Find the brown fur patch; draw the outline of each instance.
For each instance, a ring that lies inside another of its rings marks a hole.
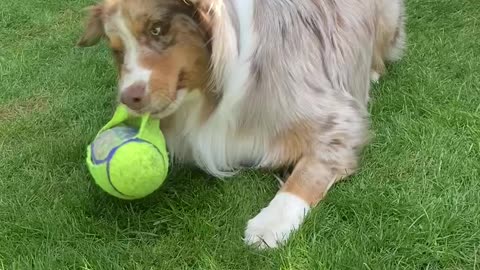
[[[272,141],[271,145],[271,149],[268,160],[272,161],[271,162],[271,166],[275,167],[279,167],[288,166],[296,163],[308,150],[311,138],[310,135],[312,130],[309,127],[308,122],[303,124],[299,124],[295,127],[287,131],[282,133],[276,137],[276,139]]]
[[[104,35],[103,24],[102,19],[103,11],[104,9],[102,5],[95,5],[97,6],[92,6],[88,8],[89,16],[85,23],[85,29],[83,34],[77,42],[77,46],[84,47],[88,47],[97,44]]]
[[[324,198],[328,191],[334,183],[353,173],[353,171],[337,171],[334,166],[310,156],[311,157],[304,157],[298,162],[290,176],[282,187],[281,191],[291,193],[296,195],[308,202],[311,206],[315,206],[320,201]]]
[[[152,95],[158,95],[169,98],[172,101],[175,97],[175,92],[178,88],[197,89],[206,90],[208,74],[206,73],[208,65],[208,57],[198,47],[182,46],[175,46],[161,54],[152,54],[147,56],[142,59],[142,66],[153,71],[150,81],[150,87],[152,90]]]

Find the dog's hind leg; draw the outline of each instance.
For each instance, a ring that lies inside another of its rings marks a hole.
[[[372,63],[371,80],[376,82],[385,72],[385,61],[393,62],[401,59],[404,52],[406,42],[405,19],[405,9],[403,0],[377,0],[378,16],[376,26],[376,30],[374,47]]]

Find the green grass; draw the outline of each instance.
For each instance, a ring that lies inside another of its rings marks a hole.
[[[365,152],[362,169],[357,175],[334,187],[327,197],[312,213],[287,245],[277,250],[260,252],[246,247],[242,241],[244,226],[274,195],[277,185],[273,176],[256,172],[246,172],[229,181],[219,181],[195,170],[176,167],[163,188],[147,199],[136,202],[123,202],[105,195],[93,185],[84,164],[85,147],[113,112],[115,93],[115,75],[109,54],[104,45],[87,50],[73,47],[81,31],[81,9],[91,2],[84,0],[0,0],[0,269],[474,269],[480,268],[480,0],[408,0],[409,51],[402,62],[390,67],[388,75],[374,88],[371,109],[375,138]]]

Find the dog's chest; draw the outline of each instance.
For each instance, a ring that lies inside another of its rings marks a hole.
[[[257,165],[261,163],[268,150],[269,135],[267,131],[262,129],[243,129],[236,126],[238,119],[241,115],[241,111],[231,112],[227,115],[220,113],[214,113],[206,122],[200,121],[198,116],[201,115],[202,106],[199,104],[192,106],[187,103],[184,107],[175,114],[173,119],[174,123],[170,128],[163,130],[171,156],[178,161],[192,163],[204,169],[213,175],[222,176],[227,175],[232,171],[241,167],[249,167]]]

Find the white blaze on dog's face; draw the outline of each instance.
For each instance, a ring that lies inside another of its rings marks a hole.
[[[79,46],[90,46],[97,43],[100,37],[106,37],[114,54],[119,73],[119,91],[120,101],[125,104],[135,113],[143,113],[148,112],[157,117],[164,117],[174,112],[181,104],[183,99],[190,91],[206,88],[209,55],[206,32],[201,29],[199,20],[195,19],[195,9],[182,1],[174,0],[157,1],[153,0],[110,0],[92,8],[91,16],[84,35],[79,42]]]

